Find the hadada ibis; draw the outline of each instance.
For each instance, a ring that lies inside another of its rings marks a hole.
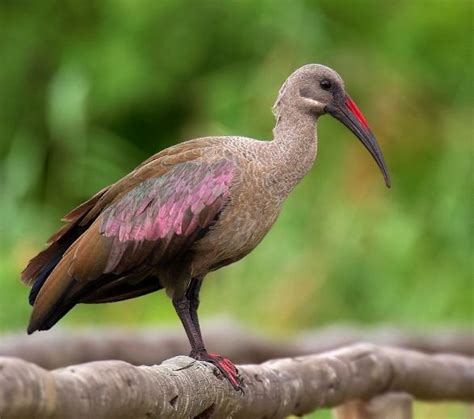
[[[170,298],[183,325],[191,346],[191,357],[214,364],[237,390],[242,384],[235,367],[228,359],[208,352],[202,339],[197,312],[201,285],[207,274],[241,259],[257,246],[273,225],[287,196],[311,168],[317,155],[316,124],[319,117],[327,113],[339,120],[354,133],[374,158],[384,177],[386,185],[390,187],[390,178],[382,153],[364,116],[345,90],[343,79],[333,70],[320,64],[310,64],[297,69],[283,84],[273,109],[276,119],[272,142],[236,136],[204,137],[180,143],[155,154],[119,181],[105,188],[67,214],[63,220],[67,223],[48,240],[48,247],[31,260],[22,274],[22,280],[32,288],[28,299],[33,306],[28,333],[49,329],[78,303],[103,303],[120,301],[164,289]]]

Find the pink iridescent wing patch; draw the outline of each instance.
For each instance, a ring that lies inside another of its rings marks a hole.
[[[172,235],[183,236],[188,236],[192,234],[199,228],[206,228],[222,209],[229,197],[231,183],[234,173],[234,164],[224,159],[211,164],[200,162],[188,162],[177,165],[161,177],[146,180],[127,193],[118,201],[106,209],[100,231],[104,236],[118,238],[119,242],[134,241],[156,241]]]

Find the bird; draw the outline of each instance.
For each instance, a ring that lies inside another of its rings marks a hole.
[[[234,364],[223,356],[208,352],[203,340],[198,317],[200,287],[207,274],[242,259],[258,245],[274,224],[288,195],[313,166],[317,151],[317,121],[322,115],[329,114],[346,126],[362,143],[378,165],[388,188],[391,184],[389,172],[379,145],[365,117],[346,91],[343,80],[335,70],[320,64],[306,64],[292,73],[283,84],[273,107],[276,122],[271,140],[260,140],[238,136],[209,136],[178,143],[153,155],[117,182],[103,189],[63,217],[64,224],[47,242],[47,248],[31,259],[21,275],[22,281],[31,287],[29,301],[33,307],[27,330],[28,334],[51,328],[78,303],[105,303],[125,300],[163,289],[169,297],[183,325],[191,347],[190,357],[213,364],[236,390],[242,390],[244,384]]]

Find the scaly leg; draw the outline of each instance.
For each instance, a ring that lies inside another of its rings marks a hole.
[[[201,331],[197,312],[200,303],[199,294],[203,280],[202,278],[193,278],[190,282],[190,284],[186,293],[186,296],[190,302],[190,312],[193,323],[196,327],[199,334],[201,336]]]
[[[197,311],[199,304],[199,290],[203,279],[192,279],[188,290],[185,296],[181,299],[177,300],[173,300],[173,304],[178,315],[183,325],[192,348],[190,355],[193,359],[212,363],[230,383],[236,390],[242,391],[242,383],[238,376],[238,372],[234,364],[228,359],[216,354],[208,353],[205,347],[201,334]]]

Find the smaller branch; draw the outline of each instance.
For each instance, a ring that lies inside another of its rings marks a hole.
[[[374,329],[369,329],[340,326],[302,333],[289,341],[263,338],[231,321],[217,323],[215,322],[204,326],[207,347],[213,352],[221,353],[237,363],[260,363],[271,359],[320,353],[356,343],[365,342],[389,346],[402,347],[428,353],[454,353],[474,356],[474,335],[468,330],[441,330],[417,333],[386,327]],[[0,356],[15,356],[34,363],[48,369],[52,369],[74,364],[109,359],[118,359],[137,365],[152,365],[179,354],[189,353],[189,344],[183,331],[172,329],[144,329],[138,330],[96,328],[79,331],[70,331],[55,329],[46,333],[37,333],[31,336],[19,335],[2,336],[0,343]]]
[[[229,417],[238,418],[271,417],[279,418],[291,415],[301,415],[323,407],[333,407],[354,399],[368,400],[382,394],[393,392],[407,393],[418,399],[474,401],[474,361],[466,357],[451,355],[428,355],[413,351],[360,344],[323,354],[269,361],[260,365],[239,366],[245,385],[245,394],[234,391],[228,382],[217,377],[212,366],[183,356],[171,359],[158,366],[136,367],[121,361],[103,361],[74,366],[49,372],[39,367],[15,358],[0,358],[0,417],[10,419],[28,417],[42,418],[51,417],[95,417],[108,418],[131,417],[141,418],[148,417]]]

